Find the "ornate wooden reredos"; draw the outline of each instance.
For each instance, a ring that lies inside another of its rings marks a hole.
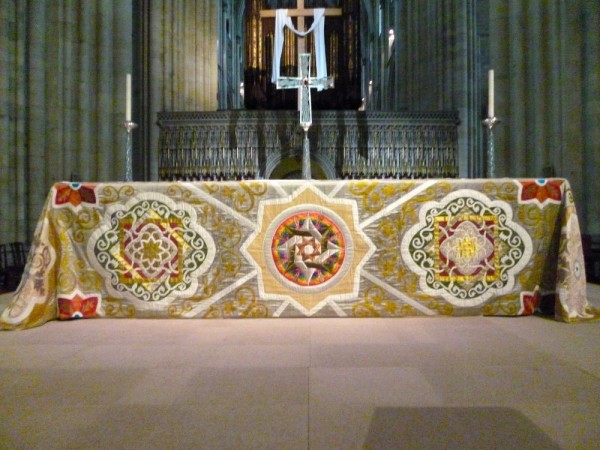
[[[458,115],[454,112],[421,113],[338,111],[315,111],[310,132],[313,178],[320,179],[353,178],[431,178],[456,177],[458,173],[456,156]],[[303,132],[298,123],[298,114],[294,111],[219,111],[215,112],[175,112],[159,113],[158,122],[160,129],[160,180],[215,180],[264,178],[269,179],[300,178]]]

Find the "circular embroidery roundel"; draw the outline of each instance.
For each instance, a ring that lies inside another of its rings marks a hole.
[[[312,211],[308,212],[300,212],[287,216],[274,230],[271,242],[271,254],[275,268],[280,275],[291,283],[300,286],[319,286],[329,281],[339,273],[345,258],[345,239],[342,231],[331,218],[320,212]]]

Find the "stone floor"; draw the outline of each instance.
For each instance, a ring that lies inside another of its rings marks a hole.
[[[587,449],[600,448],[600,322],[567,324],[544,318],[465,317],[461,318],[208,320],[87,320],[49,323],[36,329],[17,332],[0,332],[0,448],[244,449],[473,448],[574,448]],[[600,308],[600,286],[589,284],[590,302]]]

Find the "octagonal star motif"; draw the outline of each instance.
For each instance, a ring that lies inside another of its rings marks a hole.
[[[121,224],[124,238],[122,248],[122,255],[124,259],[137,273],[140,280],[159,279],[164,273],[169,273],[171,278],[180,278],[182,259],[178,257],[179,253],[183,246],[176,233],[170,232],[173,228],[182,226],[181,220],[172,219],[168,227],[163,223],[154,219],[142,222],[134,227],[127,219]],[[132,282],[132,271],[128,271],[120,277],[123,282]]]
[[[360,269],[374,252],[374,246],[358,225],[356,201],[329,197],[313,185],[307,185],[300,188],[287,198],[263,201],[259,206],[257,229],[242,246],[242,251],[248,259],[255,262],[258,270],[258,281],[260,294],[263,298],[288,300],[299,310],[308,315],[315,313],[329,301],[351,299],[357,297],[360,280]]]

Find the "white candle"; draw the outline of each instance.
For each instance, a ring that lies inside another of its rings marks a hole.
[[[488,115],[490,118],[494,117],[494,70],[489,70],[488,75]]]
[[[131,74],[127,74],[126,77],[126,121],[129,122],[131,121]]]

